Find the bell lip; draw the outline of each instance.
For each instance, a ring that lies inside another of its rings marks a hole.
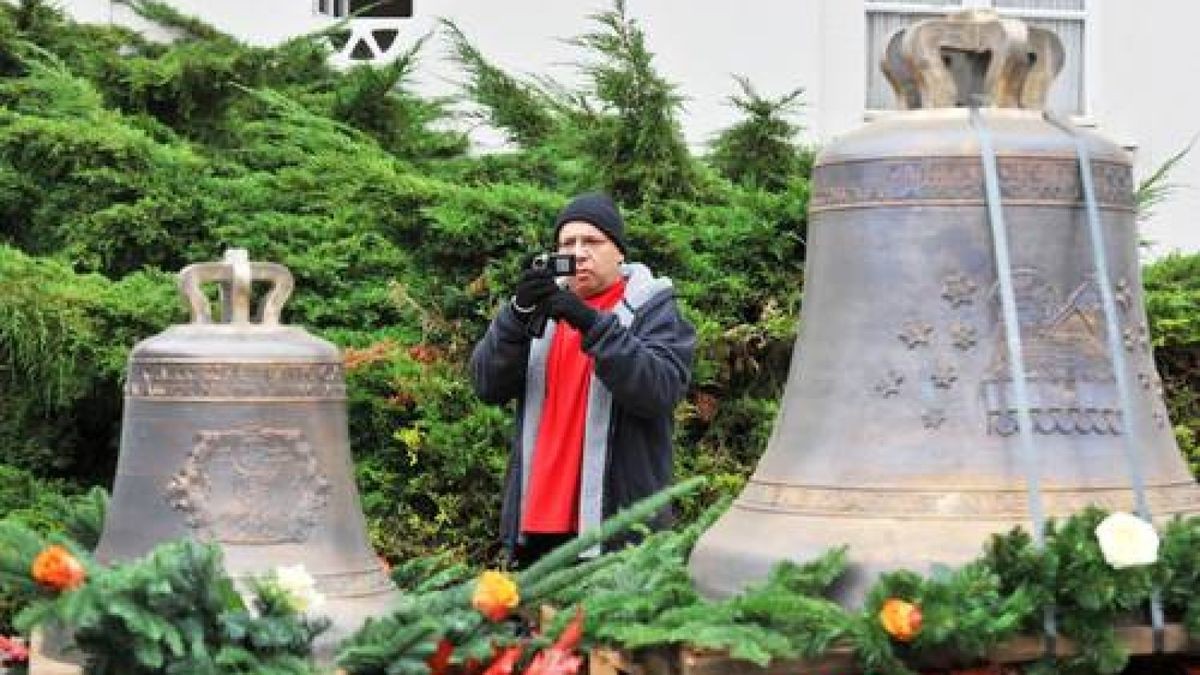
[[[900,518],[884,514],[858,513],[840,515],[746,509],[737,502],[700,536],[688,558],[688,572],[698,592],[710,599],[728,598],[767,578],[773,566],[785,560],[800,564],[815,560],[832,549],[846,546],[847,571],[830,589],[829,598],[849,609],[859,609],[865,604],[867,593],[881,574],[904,569],[930,575],[939,567],[957,567],[977,560],[992,536],[1020,527],[1028,531],[1030,524],[1027,514],[1003,515],[987,519],[940,520],[925,518]],[[1156,516],[1155,521],[1165,523],[1176,514],[1200,514],[1200,487],[1195,487],[1192,500],[1174,511]],[[1069,513],[1055,513],[1058,518]]]

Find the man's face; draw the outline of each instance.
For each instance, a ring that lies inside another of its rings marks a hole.
[[[620,267],[624,257],[619,248],[607,237],[603,231],[591,224],[583,221],[570,221],[563,225],[558,234],[557,251],[562,254],[573,254],[576,259],[577,270],[575,275],[569,279],[570,288],[580,297],[587,298],[602,292],[618,280],[621,276]]]

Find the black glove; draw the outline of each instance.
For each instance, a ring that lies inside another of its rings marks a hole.
[[[587,332],[596,322],[599,318],[599,312],[589,306],[572,291],[565,289],[560,289],[550,297],[548,304],[549,316],[557,320],[564,320],[572,326],[581,332]]]
[[[538,312],[547,299],[554,295],[559,289],[551,273],[544,269],[528,269],[522,273],[518,281],[511,305],[518,318],[527,324]]]

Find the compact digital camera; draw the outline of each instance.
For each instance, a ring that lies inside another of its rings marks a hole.
[[[573,276],[576,272],[576,257],[572,254],[543,253],[536,256],[532,261],[531,268],[540,270],[545,269],[550,271],[552,275],[556,277],[567,276]]]
[[[530,267],[535,270],[547,270],[555,277],[573,276],[576,272],[576,258],[573,254],[542,253],[533,258]],[[534,315],[530,317],[526,325],[527,334],[531,337],[539,338],[543,336],[549,318],[544,309],[539,309]]]

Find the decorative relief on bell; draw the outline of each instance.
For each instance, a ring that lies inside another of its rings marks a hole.
[[[905,323],[897,334],[898,339],[910,350],[922,346],[929,346],[931,338],[933,334],[934,328],[930,323],[924,321],[914,320]]]
[[[956,321],[950,327],[949,332],[953,346],[962,351],[969,351],[976,345],[978,340],[977,331],[975,327],[965,323]]]
[[[1031,403],[1030,412],[1035,432],[1042,434],[1122,434],[1121,412],[1115,395],[1116,381],[1109,361],[1102,331],[1103,319],[1101,304],[1094,275],[1089,275],[1065,296],[1038,269],[1026,268],[1014,272],[1014,284],[1020,310],[1019,318]],[[991,363],[983,382],[988,418],[988,433],[1009,436],[1017,432],[1015,397],[1008,374],[1008,354],[1000,316],[999,292],[994,286],[990,295],[994,326]]]
[[[928,408],[922,413],[921,418],[924,428],[933,430],[939,428],[946,420],[946,414],[944,409],[940,408]]]
[[[125,389],[126,396],[145,398],[179,398],[194,399],[217,398],[263,398],[344,399],[346,392],[342,365],[334,363],[170,363],[136,362],[131,365]]]
[[[1123,425],[1115,393],[1115,377],[1108,361],[1103,333],[1101,302],[1094,275],[1088,274],[1068,293],[1062,293],[1039,269],[1025,268],[1014,271],[1014,282],[1019,300],[1019,315],[1032,403],[1030,414],[1038,434],[1122,434]],[[980,341],[979,330],[969,322],[984,311],[991,326],[989,342],[992,356],[985,369],[981,383],[986,412],[985,433],[1007,437],[1017,432],[1017,413],[1007,364],[1008,354],[1001,321],[997,282],[982,283],[961,272],[950,272],[940,279],[940,297],[954,314],[945,325],[914,319],[904,321],[894,335],[910,351],[927,348],[931,351],[918,375],[932,387],[919,414],[923,428],[936,431],[948,420],[948,402],[934,392],[948,392],[962,376],[965,360]],[[906,375],[903,368],[891,368],[873,384],[873,390],[883,398],[899,397]],[[1148,348],[1144,325],[1127,325],[1121,334],[1128,348]],[[988,286],[983,308],[975,309],[974,302],[983,286]],[[944,353],[938,349],[938,336],[944,334],[952,353]],[[1147,390],[1153,385],[1149,374],[1141,374],[1138,379]],[[1165,424],[1166,413],[1156,412],[1154,416]],[[1115,287],[1128,289],[1123,279]],[[1161,399],[1161,385],[1154,391]]]
[[[1132,304],[1133,298],[1129,282],[1124,278],[1120,278],[1114,286],[1114,299],[1120,311],[1127,312]]]
[[[1148,331],[1145,325],[1139,323],[1125,327],[1123,331],[1123,343],[1127,351],[1134,352],[1141,351],[1150,352],[1149,343]]]
[[[1168,411],[1166,409],[1162,380],[1156,373],[1138,372],[1137,378],[1141,388],[1152,393],[1157,404],[1152,414],[1152,418],[1158,428],[1167,428],[1169,421]]]
[[[971,304],[977,288],[976,284],[964,274],[956,273],[943,278],[941,297],[953,308]]]
[[[983,204],[985,200],[983,167],[977,157],[924,157],[881,160],[869,163],[843,163],[815,167],[809,212],[818,213],[831,210],[916,203],[947,205]],[[1060,205],[1076,207],[1083,201],[1083,190],[1076,162],[1066,158],[1000,157],[998,164],[1006,205]],[[1133,212],[1135,206],[1132,195],[1133,178],[1129,165],[1093,159],[1093,178],[1099,208]]]
[[[888,398],[898,396],[905,379],[901,373],[894,369],[889,369],[875,384],[874,389],[881,397]]]
[[[938,311],[943,315],[933,322],[921,319],[911,319],[903,322],[894,334],[912,354],[913,368],[906,373],[903,368],[891,368],[873,387],[884,399],[900,395],[900,383],[911,373],[915,382],[924,384],[922,400],[912,408],[913,418],[929,431],[939,430],[949,419],[949,410],[954,409],[948,393],[962,377],[964,362],[960,356],[971,349],[978,343],[978,330],[967,321],[978,312],[975,303],[981,285],[979,281],[960,271],[952,271],[942,277],[935,292],[944,303]]]
[[[1029,411],[1032,419],[1035,433],[1047,435],[1054,434],[1070,435],[1079,434],[1114,435],[1123,434],[1120,411],[1108,409],[1048,409],[1036,408]],[[989,410],[988,433],[1000,436],[1011,436],[1018,431],[1017,418],[1015,410]]]
[[[330,483],[322,473],[311,444],[299,429],[248,428],[240,430],[196,432],[196,441],[183,467],[171,478],[166,490],[166,497],[172,508],[185,514],[187,525],[197,533],[224,543],[264,543],[305,542],[321,517],[330,495]]]
[[[958,378],[958,371],[953,365],[947,364],[939,364],[930,375],[930,380],[935,387],[942,389],[950,389]]]

